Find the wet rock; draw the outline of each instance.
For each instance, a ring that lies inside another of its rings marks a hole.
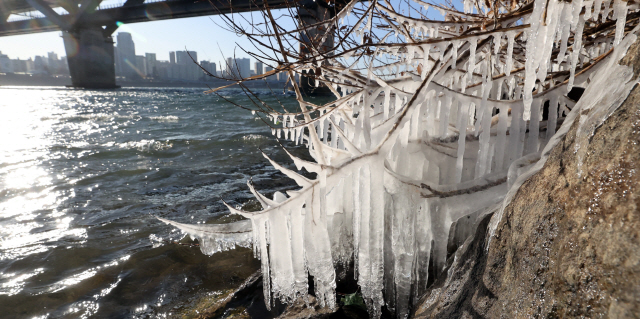
[[[191,303],[183,307],[174,310],[170,317],[183,319],[234,318],[253,318],[255,314],[260,314],[259,318],[274,318],[275,316],[264,306],[262,293],[261,272],[257,271],[249,277],[235,289],[230,289],[203,296],[196,296]]]
[[[304,302],[297,302],[292,305],[286,307],[285,311],[277,319],[368,319],[369,317],[365,307],[361,307],[352,305],[340,305],[334,310],[324,308],[317,304],[313,296],[309,296],[309,304],[305,304]]]
[[[224,308],[233,296],[234,289],[230,289],[224,291],[218,292],[214,294],[201,297],[202,298],[195,298],[194,302],[182,308],[177,306],[173,309],[176,313],[174,318],[188,319],[193,318],[208,318],[219,309]]]
[[[640,314],[640,188],[640,88],[635,87],[625,102],[596,131],[590,141],[582,166],[582,175],[578,174],[578,162],[575,152],[576,123],[553,150],[543,168],[524,183],[512,201],[507,207],[492,239],[488,240],[487,229],[490,215],[481,216],[474,234],[448,259],[448,266],[415,308],[413,317],[420,318],[637,318]],[[632,46],[623,62],[634,67],[636,77],[640,71],[639,46],[637,42]]]
[[[282,315],[277,318],[281,319],[292,319],[315,318],[326,318],[329,314],[333,313],[330,309],[321,307],[316,301],[314,296],[308,296],[309,303],[307,304],[301,301],[297,301],[293,304],[287,307],[285,311]]]

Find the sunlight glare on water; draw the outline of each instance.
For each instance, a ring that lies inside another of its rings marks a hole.
[[[248,249],[219,254],[216,259],[203,256],[198,249],[166,244],[166,240],[181,240],[183,235],[152,217],[159,216],[185,222],[227,222],[229,218],[219,199],[242,204],[252,197],[245,184],[250,175],[266,194],[289,185],[265,162],[258,148],[279,156],[278,149],[270,137],[270,131],[258,117],[221,101],[215,96],[202,95],[202,89],[124,89],[108,91],[75,90],[62,88],[1,87],[0,92],[0,247],[0,311],[4,318],[69,318],[108,317],[133,318],[156,315],[163,316],[195,292],[215,292],[238,285],[235,278],[245,278],[259,267]],[[239,91],[229,90],[223,94],[238,103],[249,105],[250,101]],[[260,93],[267,100],[276,100],[270,93]]]

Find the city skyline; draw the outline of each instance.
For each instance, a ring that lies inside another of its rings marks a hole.
[[[237,45],[246,48],[253,48],[247,38],[239,37],[235,34],[219,27],[225,23],[220,16],[207,16],[200,17],[155,21],[141,23],[123,24],[113,33],[114,43],[119,32],[127,32],[131,34],[136,45],[142,52],[157,53],[157,60],[169,60],[168,52],[181,50],[198,51],[201,59],[218,62],[223,62],[228,57],[249,57],[241,50],[237,49]],[[60,56],[66,56],[60,31],[0,37],[0,51],[14,59],[26,59],[52,51]],[[248,16],[255,13],[243,13],[238,15]]]
[[[169,60],[158,60],[156,52],[136,52],[136,45],[131,34],[127,32],[119,32],[114,34],[114,68],[116,76],[127,80],[156,79],[197,81],[206,79],[207,75],[202,71],[201,67],[217,77],[234,79],[245,78],[258,74],[263,74],[266,68],[268,72],[271,68],[258,61],[252,61],[248,58],[228,58],[223,62],[212,62],[208,60],[199,60],[197,51],[177,50],[168,52]],[[0,51],[0,73],[18,73],[60,75],[69,75],[68,61],[64,55],[59,58],[56,52],[49,52],[45,55],[36,55],[32,58],[23,59],[17,58],[13,59]],[[284,81],[284,75],[269,76],[268,81]],[[192,62],[198,61],[199,66]]]
[[[11,59],[22,60],[33,60],[39,57],[46,57],[52,53],[61,58],[66,58],[66,53],[62,44],[62,50],[49,50],[43,47],[42,50],[34,49],[33,48],[28,51],[30,55],[15,55],[15,50],[8,49],[8,51],[6,46],[0,47],[0,51]],[[136,51],[136,55],[141,55],[152,54],[156,55],[156,59],[159,61],[170,61],[171,59],[170,53],[181,52],[200,52],[195,50],[176,50],[175,48],[168,51],[160,52],[148,52],[150,51],[142,52],[138,49]],[[198,59],[204,61],[209,61],[225,65],[227,60],[234,58],[225,57],[224,59],[220,59],[220,61],[216,61],[212,59]],[[116,32],[113,34],[114,42],[114,49],[117,48],[117,35],[121,33],[126,34],[131,34],[127,32]],[[264,64],[251,59],[251,65],[254,67],[255,63]],[[237,59],[250,59],[247,57],[242,57],[238,56]],[[17,38],[21,36],[13,36]],[[22,35],[23,38],[26,35]],[[4,38],[0,38],[1,41]],[[14,51],[14,54],[10,53]],[[41,35],[47,33],[42,33]],[[164,56],[165,58],[160,58]],[[256,69],[252,67],[252,69]]]

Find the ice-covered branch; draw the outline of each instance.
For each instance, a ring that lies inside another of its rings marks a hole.
[[[258,192],[250,181],[247,185],[264,210],[250,213],[228,206],[231,213],[243,215],[249,220],[227,225],[186,225],[163,220],[202,240],[204,252],[213,252],[237,246],[251,245],[262,262],[267,305],[276,297],[285,302],[306,298],[309,275],[313,276],[316,298],[329,308],[336,305],[335,293],[337,265],[355,264],[354,272],[372,317],[378,317],[383,305],[400,317],[405,317],[418,297],[427,289],[429,264],[435,265],[436,274],[445,266],[450,227],[457,219],[478,214],[501,203],[536,164],[561,124],[564,130],[568,111],[585,107],[575,101],[574,89],[606,84],[603,76],[634,36],[639,16],[638,5],[620,0],[574,1],[545,0],[478,2],[464,0],[464,11],[418,0],[410,1],[412,10],[399,13],[388,1],[356,2],[319,2],[332,13],[316,23],[299,23],[290,30],[279,24],[274,12],[266,6],[264,30],[260,34],[274,39],[258,43],[279,58],[277,71],[286,72],[291,79],[300,73],[335,96],[334,101],[320,105],[308,101],[296,82],[293,86],[300,111],[293,113],[263,110],[278,127],[271,130],[275,136],[306,146],[315,162],[303,160],[286,151],[297,169],[317,174],[313,180],[265,156],[274,167],[296,182],[300,188],[269,198]],[[313,34],[298,61],[292,61],[286,47],[297,32]],[[420,8],[438,11],[444,18],[438,21],[424,19],[427,13]],[[235,23],[229,26],[242,34],[243,28]],[[629,82],[612,91],[627,90]],[[592,96],[593,101],[602,101],[602,96]],[[595,123],[595,119],[585,118],[584,122]],[[606,111],[591,111],[602,116]]]

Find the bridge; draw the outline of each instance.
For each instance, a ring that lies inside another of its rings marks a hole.
[[[146,0],[130,0],[114,5],[101,5],[102,0],[0,0],[0,37],[41,32],[61,31],[73,86],[85,88],[115,88],[114,46],[111,35],[122,24],[191,17],[244,12],[262,10],[265,4],[274,9],[298,6],[300,16],[304,23],[313,24],[330,15],[326,6],[319,5],[313,0]]]

